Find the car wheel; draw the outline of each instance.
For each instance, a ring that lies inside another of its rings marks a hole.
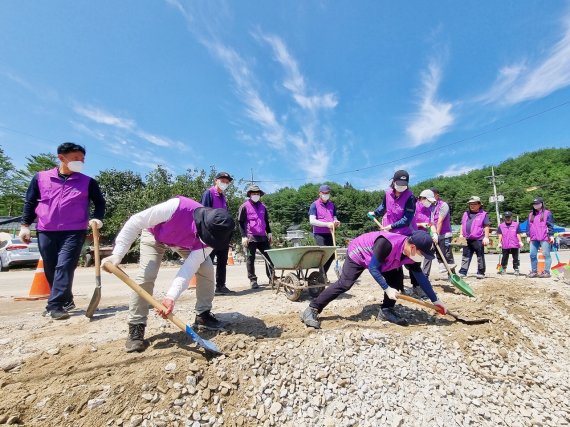
[[[2,272],[6,272],[10,269],[7,266],[5,267],[2,262],[1,257],[0,260],[0,271]]]

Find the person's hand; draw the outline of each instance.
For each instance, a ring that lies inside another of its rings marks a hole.
[[[117,266],[121,263],[122,259],[119,255],[113,254],[101,260],[101,266],[102,266],[106,263],[113,264],[111,265]]]
[[[163,306],[164,306],[166,310],[156,309],[155,310],[156,313],[162,317],[162,318],[167,319],[169,314],[172,313],[174,308],[175,304],[174,300],[168,297],[165,297],[161,302]]]
[[[519,247],[522,248],[524,247],[524,244],[522,240],[520,241],[519,242]]]
[[[438,244],[439,239],[439,235],[436,233],[432,233],[432,242],[433,240],[434,244]]]
[[[485,246],[489,245],[489,239],[488,237],[484,237],[482,241],[483,246]]]
[[[367,216],[368,218],[373,220],[375,217],[375,215],[373,211],[369,211],[367,214]]]
[[[448,314],[447,313],[448,311],[446,307],[441,300],[437,299],[434,303],[433,301],[434,306],[435,306],[438,313],[442,315]]]
[[[395,289],[391,287],[386,288],[384,291],[390,300],[396,300],[398,296],[400,293]]]
[[[99,229],[102,228],[103,224],[104,223],[100,220],[95,218],[89,221],[89,225],[92,229],[95,228]]]
[[[20,231],[18,235],[21,241],[27,244],[31,243],[31,232],[29,226],[21,225]]]
[[[548,242],[551,244],[555,243],[554,242],[554,237],[550,236],[549,235]]]
[[[247,248],[249,241],[250,240],[246,237],[242,237],[241,242],[243,247],[246,248]]]
[[[338,228],[340,225],[341,224],[340,221],[336,220],[335,219],[334,224],[335,228]]]
[[[269,243],[271,244],[272,242],[272,233],[268,233],[267,235]]]
[[[501,249],[502,247],[502,243],[499,241],[497,244],[497,249]]]

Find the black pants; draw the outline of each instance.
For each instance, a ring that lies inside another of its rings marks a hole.
[[[222,250],[218,250],[214,249],[210,254],[210,257],[213,262],[215,257],[217,259],[216,268],[216,288],[223,288],[226,284],[226,270],[228,258],[229,245],[228,247]]]
[[[50,295],[47,303],[46,310],[50,311],[55,310],[62,310],[63,306],[69,303],[73,302],[72,285],[75,272],[86,235],[85,229],[80,231],[46,231],[38,232],[38,242],[39,250],[43,260],[44,270],[48,282],[50,286]]]
[[[512,254],[513,260],[513,268],[518,271],[520,263],[519,258],[519,252],[520,252],[519,248],[515,248],[505,249],[503,247],[502,251],[502,255],[501,264],[503,269],[506,269],[508,264],[509,254]]]
[[[451,243],[452,237],[443,237],[439,236],[438,241],[438,245],[447,262],[448,265],[453,265],[455,263],[452,251]],[[422,271],[428,278],[431,270],[432,260],[424,259],[422,266]],[[435,253],[439,263],[444,263],[437,249]]]
[[[462,261],[461,268],[458,272],[462,274],[467,274],[469,267],[473,254],[476,254],[477,258],[478,266],[477,274],[485,274],[486,268],[484,251],[484,247],[481,240],[473,240],[467,239],[467,245],[463,247]]]
[[[255,263],[256,250],[259,250],[265,256],[266,260],[265,264],[267,277],[271,279],[271,273],[269,268],[268,261],[270,262],[269,258],[264,251],[270,249],[269,241],[264,241],[258,242],[252,241],[248,243],[246,254],[246,265],[249,281],[253,282],[257,281],[257,277],[255,273],[255,268],[254,261]]]
[[[342,267],[340,278],[335,282],[329,286],[316,298],[310,303],[310,307],[317,309],[319,313],[331,302],[340,295],[350,290],[365,269],[350,259],[346,258]],[[382,273],[389,286],[401,291],[403,290],[403,270],[401,268]],[[382,304],[382,308],[391,307],[395,305],[396,301],[390,299],[384,294],[384,300]]]
[[[316,245],[321,246],[333,246],[333,241],[332,234],[328,233],[330,234],[314,234],[314,237]],[[332,255],[328,261],[323,266],[325,274],[327,273],[334,259],[334,255]]]

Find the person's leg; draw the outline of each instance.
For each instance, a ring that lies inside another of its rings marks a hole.
[[[463,247],[462,256],[462,262],[461,267],[459,271],[460,274],[467,275],[467,274],[469,267],[473,254],[473,252],[471,242],[473,241],[467,240],[467,244]]]
[[[443,254],[450,268],[454,268],[455,264],[454,256],[453,255],[451,242],[452,238],[450,237],[439,238],[439,244]]]
[[[513,266],[515,273],[519,274],[518,273],[520,264],[520,262],[519,258],[520,250],[521,249],[515,248],[513,250],[512,248]]]
[[[216,251],[217,258],[217,262],[215,276],[215,284],[217,288],[222,288],[226,286],[226,274],[227,264],[228,258],[229,246],[221,250]]]
[[[315,242],[316,240],[318,246],[333,246],[333,243],[332,234],[324,234],[320,235],[315,235]],[[334,260],[334,253],[327,261],[323,266],[323,269],[326,275],[331,265]]]
[[[508,265],[508,261],[509,257],[510,249],[504,249],[503,247],[502,251],[501,264],[503,270],[506,270]]]
[[[547,241],[541,241],[540,244],[543,254],[545,258],[545,267],[544,272],[549,274],[552,262],[552,260],[550,252],[550,243]]]
[[[271,274],[270,265],[272,268],[272,264],[270,259],[266,252],[266,251],[270,249],[270,245],[268,241],[264,242],[258,242],[257,247],[261,254],[264,259],[265,268],[266,274],[269,280],[271,280]]]
[[[256,242],[249,242],[246,249],[246,267],[248,275],[248,279],[249,279],[251,283],[257,282],[257,277],[255,273],[255,269],[254,262],[255,262]]]
[[[389,286],[401,292],[404,290],[403,283],[404,276],[403,273],[402,267],[384,272],[382,274]],[[384,292],[384,297],[383,301],[381,305],[381,309],[389,308],[393,308],[397,301],[390,299]]]
[[[478,269],[477,274],[480,275],[484,275],[486,271],[486,269],[484,247],[481,240],[477,240],[473,241],[473,250],[476,254],[477,258]]]
[[[201,264],[196,273],[196,296],[195,313],[198,315],[211,310],[215,291],[214,272],[214,268],[210,258],[206,258],[206,260]]]
[[[432,260],[429,260],[424,258],[424,259],[422,262],[422,271],[426,277],[430,277],[429,276],[431,270]],[[439,253],[438,256],[439,258]]]
[[[50,288],[50,295],[52,290],[59,249],[58,240],[56,237],[58,233],[50,232],[38,232],[38,246],[43,263],[44,272]],[[50,311],[49,302],[49,298],[47,307],[46,305],[46,310]]]
[[[75,270],[78,264],[82,249],[86,236],[86,231],[73,231],[62,235],[61,248],[58,255],[58,264],[54,278],[54,286],[60,287],[63,291],[63,304],[64,308],[74,303],[72,289]]]
[[[538,253],[538,249],[540,245],[539,241],[532,240],[530,243],[530,252],[531,270],[531,274],[537,274],[538,261],[537,257]]]

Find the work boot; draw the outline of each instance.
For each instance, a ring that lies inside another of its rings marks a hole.
[[[219,320],[208,310],[204,312],[197,315],[195,319],[194,327],[212,330],[220,330],[224,329],[225,324]]]
[[[318,310],[309,306],[305,310],[300,313],[300,317],[302,321],[306,326],[311,327],[316,329],[320,329],[320,322],[318,319]]]
[[[379,311],[378,316],[378,320],[385,320],[391,323],[396,324],[400,326],[407,326],[410,324],[406,320],[399,315],[393,307],[388,308],[383,308]]]
[[[235,292],[231,290],[225,285],[224,285],[220,287],[216,287],[215,291],[215,295],[226,295],[230,294],[235,293]]]
[[[258,282],[257,284],[257,280],[254,280],[250,282],[251,289],[258,289],[259,287]]]
[[[133,352],[143,352],[146,348],[146,344],[144,338],[145,329],[146,325],[142,324],[134,324],[128,323],[129,331],[127,339],[125,344],[125,348],[128,353]]]
[[[68,312],[62,309],[55,309],[48,311],[46,310],[43,314],[44,317],[48,317],[54,320],[62,320],[69,319],[70,316]]]

